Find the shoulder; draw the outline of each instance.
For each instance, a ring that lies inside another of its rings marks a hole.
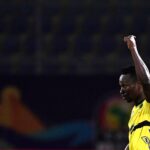
[[[142,104],[143,104],[142,108],[145,109],[147,108],[149,111],[150,106],[150,102],[146,99],[147,100],[144,100]]]

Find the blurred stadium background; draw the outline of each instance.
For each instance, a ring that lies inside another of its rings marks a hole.
[[[120,101],[119,93],[118,80],[120,68],[131,63],[131,58],[128,50],[123,42],[124,35],[133,34],[137,36],[138,45],[140,52],[145,60],[149,62],[150,36],[150,31],[149,27],[150,23],[150,2],[146,0],[65,0],[0,0],[0,65],[1,81],[0,86],[1,92],[7,86],[11,86],[6,95],[9,93],[16,93],[15,86],[21,91],[23,97],[21,103],[14,100],[18,94],[14,96],[8,96],[9,100],[1,104],[0,110],[1,114],[0,125],[1,129],[0,146],[5,148],[9,147],[22,148],[38,148],[42,149],[47,148],[83,148],[103,150],[118,150],[123,148],[127,142],[127,124],[129,116],[129,106]],[[16,117],[21,111],[23,116]],[[14,113],[14,116],[10,115]],[[21,118],[24,118],[22,122]]]

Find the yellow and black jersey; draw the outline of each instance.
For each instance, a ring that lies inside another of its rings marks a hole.
[[[132,110],[130,119],[128,124],[129,128],[129,150],[150,150],[150,103],[148,103],[145,99],[143,102],[136,106],[134,106]]]

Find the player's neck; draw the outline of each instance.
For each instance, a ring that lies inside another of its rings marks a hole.
[[[138,98],[137,99],[135,102],[136,107],[137,106],[143,102],[146,98],[145,99],[145,95],[142,95]]]

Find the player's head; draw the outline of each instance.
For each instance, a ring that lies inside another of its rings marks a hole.
[[[143,93],[143,89],[141,84],[140,83],[137,79],[135,68],[134,66],[128,66],[130,67],[123,68],[119,79],[120,91],[120,95],[121,93],[122,98],[128,102],[135,102],[140,98]]]

